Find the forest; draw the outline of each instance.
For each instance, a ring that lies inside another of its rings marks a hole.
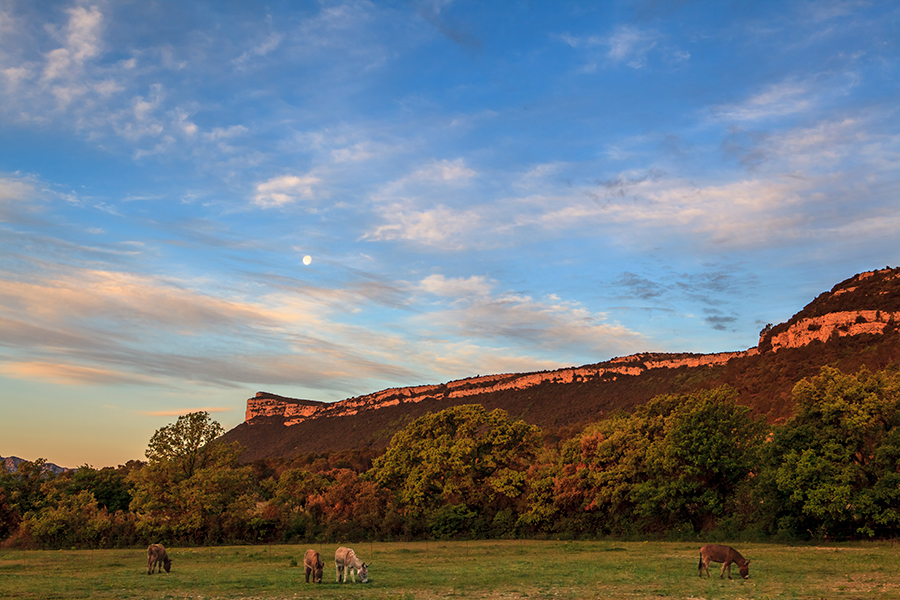
[[[45,471],[42,460],[21,463],[15,473],[0,473],[0,544],[15,548],[119,548],[158,543],[185,545],[515,538],[546,539],[683,539],[830,540],[892,538],[900,524],[900,369],[896,365],[873,373],[863,369],[851,375],[826,366],[815,376],[802,379],[793,388],[794,415],[782,423],[768,424],[736,401],[737,393],[728,385],[684,395],[660,395],[630,413],[619,413],[587,426],[572,438],[545,445],[540,428],[472,403],[425,415],[396,434],[384,451],[360,450],[240,463],[241,446],[221,443],[222,427],[203,412],[187,414],[155,432],[148,444],[146,460],[98,470],[88,465],[57,475]]]

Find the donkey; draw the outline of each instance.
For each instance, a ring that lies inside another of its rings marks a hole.
[[[355,583],[357,575],[353,573],[354,568],[362,583],[367,583],[368,579],[368,565],[360,561],[353,550],[345,547],[339,547],[335,553],[336,575],[336,581],[341,583],[341,575],[343,572],[343,582],[346,583],[348,571],[350,573]]]
[[[312,573],[313,579],[313,583],[322,583],[323,569],[325,564],[318,552],[312,549],[308,549],[305,554],[304,561],[306,583],[310,583],[310,576]]]
[[[151,544],[148,548],[148,575],[152,574],[156,568],[161,574],[163,567],[167,573],[170,573],[171,562],[164,547],[159,544]]]
[[[732,563],[738,564],[740,576],[745,579],[749,579],[749,568],[750,560],[746,560],[742,555],[733,548],[729,546],[712,544],[708,544],[701,547],[700,552],[700,561],[698,567],[698,574],[701,578],[704,571],[706,572],[708,578],[710,577],[709,570],[709,562],[723,563],[719,578],[723,578],[727,567],[728,578],[732,580],[731,573],[731,567]]]

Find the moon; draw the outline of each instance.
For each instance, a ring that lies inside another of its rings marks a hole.
[[[309,255],[307,255],[303,257],[302,261],[304,265],[310,265],[312,261],[312,257]]]

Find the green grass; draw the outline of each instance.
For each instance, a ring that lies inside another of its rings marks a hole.
[[[716,565],[712,579],[697,578],[699,543],[514,541],[369,543],[351,545],[365,562],[371,562],[370,584],[335,584],[333,554],[337,545],[283,545],[168,549],[173,562],[171,574],[146,575],[146,550],[22,551],[0,549],[0,598],[196,599],[203,598],[311,598],[315,599],[360,598],[375,600],[452,598],[545,598],[706,599],[839,599],[900,598],[900,548],[886,543],[839,544],[825,547],[766,544],[738,544],[738,549],[751,561],[751,580],[740,580],[734,567],[735,580],[719,580]],[[322,585],[305,584],[302,563],[306,547],[316,547],[327,562]]]

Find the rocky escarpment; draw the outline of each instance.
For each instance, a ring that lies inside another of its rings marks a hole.
[[[480,395],[510,390],[522,390],[546,384],[566,384],[616,380],[619,376],[637,376],[653,369],[722,365],[736,357],[756,354],[756,347],[746,351],[712,354],[673,354],[645,353],[622,357],[595,365],[523,374],[501,374],[468,378],[440,384],[385,389],[381,391],[332,403],[327,403],[286,398],[263,392],[247,400],[246,421],[259,417],[281,417],[285,426],[295,425],[310,419],[351,416],[363,411],[389,407],[405,403],[416,403],[428,400],[461,400]]]
[[[776,351],[786,348],[799,348],[816,341],[824,342],[833,337],[854,336],[864,334],[882,334],[888,331],[896,331],[900,323],[900,269],[887,269],[861,273],[834,286],[831,291],[822,293],[802,310],[785,323],[775,326],[767,326],[761,333],[758,347],[761,352]]]
[[[499,408],[542,428],[546,436],[563,438],[583,425],[620,410],[629,411],[658,394],[682,394],[723,385],[732,386],[740,401],[771,422],[785,420],[792,412],[791,390],[799,379],[813,375],[824,365],[833,365],[849,372],[865,367],[873,371],[900,361],[900,269],[888,269],[858,274],[821,294],[786,322],[762,330],[758,346],[744,351],[712,354],[690,354],[640,353],[595,364],[543,372],[498,374],[468,378],[439,384],[392,388],[332,403],[294,399],[261,392],[247,401],[246,420],[223,437],[227,441],[238,441],[247,448],[242,461],[275,456],[293,456],[299,453],[385,447],[394,433],[416,417],[459,404],[476,402],[490,409]]]

